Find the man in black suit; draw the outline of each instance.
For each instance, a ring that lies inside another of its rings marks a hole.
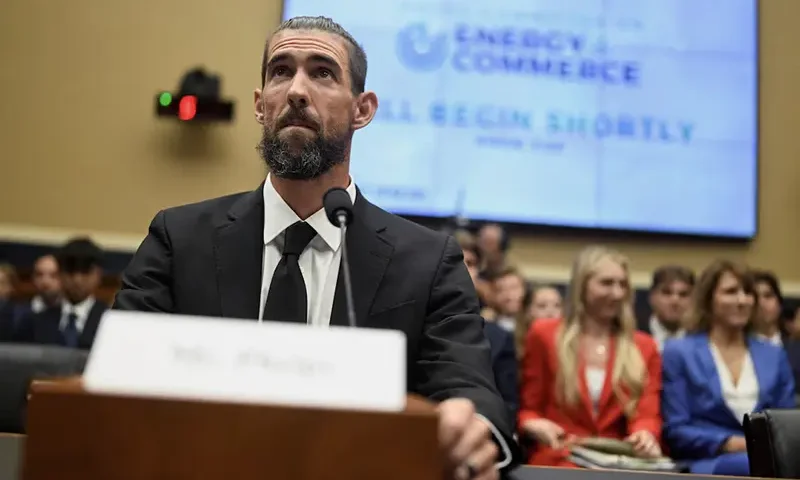
[[[494,322],[484,322],[484,332],[490,344],[492,367],[496,385],[507,407],[510,425],[515,425],[519,406],[518,371],[518,365],[514,334]],[[473,236],[465,231],[456,232],[456,238],[462,250],[465,265],[473,282],[477,289],[481,281],[479,267],[481,263],[481,253]]]
[[[499,469],[511,463],[513,443],[503,404],[492,377],[488,343],[483,333],[476,295],[456,241],[381,210],[360,195],[349,175],[349,157],[352,134],[370,123],[377,109],[377,95],[364,90],[367,66],[365,52],[343,28],[328,18],[299,17],[283,23],[267,42],[262,64],[262,88],[254,90],[255,116],[264,129],[258,150],[271,172],[258,190],[161,211],[154,217],[147,236],[125,272],[114,309],[306,323],[319,326],[347,325],[347,312],[340,273],[341,253],[338,230],[329,223],[321,206],[324,193],[332,187],[346,188],[354,203],[355,220],[346,233],[356,302],[354,308],[359,327],[398,329],[407,334],[409,390],[440,402],[440,441],[455,474],[463,478],[497,478]]]
[[[99,285],[102,275],[102,250],[88,238],[77,238],[66,243],[56,254],[63,294],[63,299],[60,304],[29,316],[22,321],[18,331],[15,335],[15,341],[21,343],[50,344],[89,350],[92,345],[103,314],[107,309],[106,305],[96,299],[93,295]]]

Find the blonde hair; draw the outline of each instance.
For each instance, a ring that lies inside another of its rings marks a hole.
[[[600,246],[590,246],[581,251],[574,262],[565,302],[565,316],[557,340],[557,354],[559,366],[556,378],[556,397],[567,406],[575,406],[579,400],[578,381],[578,365],[581,322],[585,315],[585,295],[588,282],[596,273],[599,264],[607,259],[621,266],[629,277],[629,263],[626,257],[619,252]],[[622,404],[624,413],[628,416],[633,415],[644,388],[646,372],[643,358],[633,338],[636,325],[633,309],[633,292],[629,287],[619,316],[614,319],[614,329],[612,333],[616,341],[616,352],[611,372],[612,389],[618,401]]]

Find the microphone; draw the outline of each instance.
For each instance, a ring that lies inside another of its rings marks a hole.
[[[343,272],[349,327],[357,327],[356,317],[354,310],[354,304],[350,274],[350,268],[346,243],[345,244],[347,227],[352,223],[354,215],[353,208],[353,204],[347,191],[343,188],[335,187],[327,191],[323,197],[323,205],[327,217],[332,224],[340,229],[343,268]]]

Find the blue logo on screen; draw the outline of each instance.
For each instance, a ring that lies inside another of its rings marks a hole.
[[[410,69],[420,71],[431,71],[441,68],[444,64],[448,57],[447,33],[430,34],[424,24],[412,24],[399,31],[396,40],[396,54],[401,63]]]
[[[433,72],[447,65],[455,72],[470,75],[508,75],[550,78],[555,80],[635,87],[641,83],[642,66],[639,60],[634,58],[617,58],[609,54],[604,38],[567,30],[505,27],[488,25],[457,24],[445,30],[429,31],[425,23],[413,23],[403,28],[397,33],[395,49],[399,62],[410,70],[421,72]]]

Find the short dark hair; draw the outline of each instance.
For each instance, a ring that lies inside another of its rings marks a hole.
[[[696,281],[694,272],[690,269],[686,267],[675,265],[666,265],[658,268],[653,272],[651,287],[651,292],[667,284],[677,281],[685,283],[691,287],[694,287]]]
[[[754,283],[757,284],[763,283],[768,285],[777,298],[782,307],[784,303],[784,299],[778,278],[773,272],[767,270],[757,269],[753,269],[753,275]]]
[[[477,261],[480,263],[481,259],[482,259],[480,251],[478,248],[476,239],[471,233],[462,229],[460,229],[453,233],[455,238],[461,249],[465,252],[471,252],[475,256]]]
[[[57,251],[55,255],[59,268],[62,272],[69,273],[87,273],[95,267],[102,267],[103,257],[103,252],[101,248],[90,239],[86,237],[78,237],[70,240]]]
[[[272,36],[281,31],[288,30],[315,30],[334,34],[344,39],[347,43],[349,58],[349,70],[351,81],[351,88],[354,95],[358,95],[364,92],[367,72],[367,59],[365,51],[348,31],[330,18],[322,16],[298,16],[285,21],[272,33],[266,42],[262,58],[261,73],[261,85],[265,85],[269,46]]]

